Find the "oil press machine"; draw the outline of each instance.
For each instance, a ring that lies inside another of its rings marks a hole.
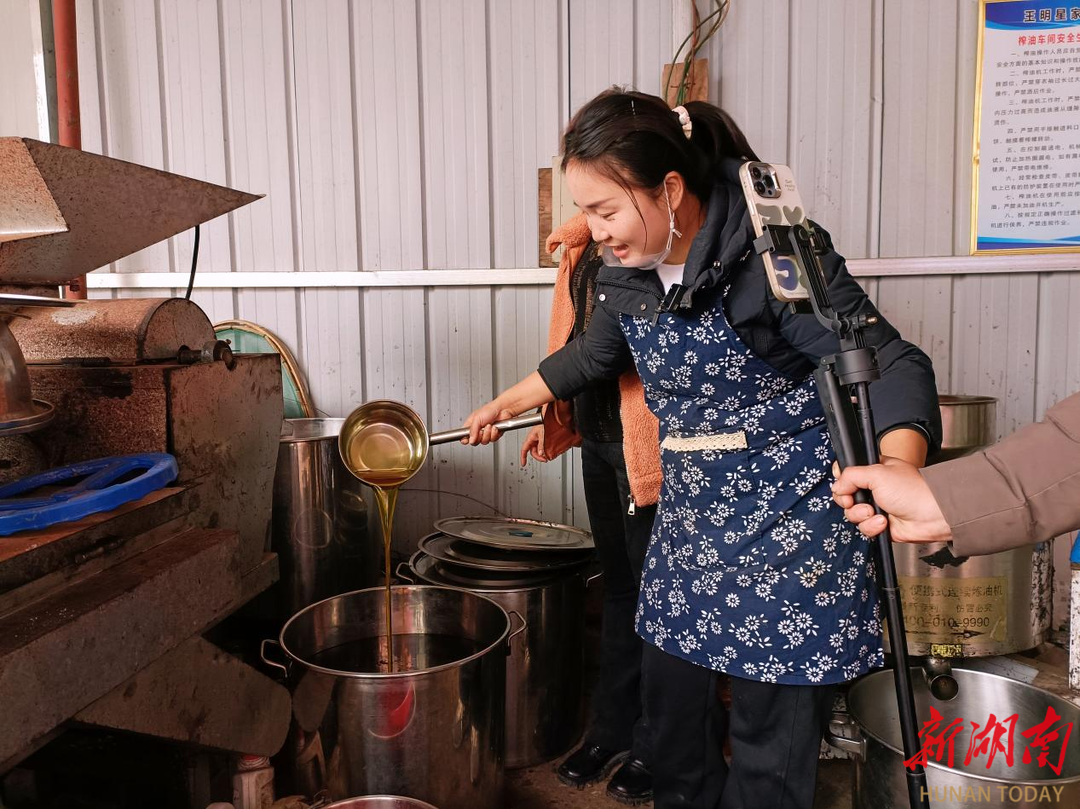
[[[58,735],[70,723],[116,729],[222,750],[273,755],[286,737],[290,700],[285,688],[203,639],[204,632],[270,585],[277,578],[277,558],[267,550],[272,487],[282,414],[280,365],[277,355],[234,355],[227,344],[217,342],[210,321],[198,306],[184,299],[58,301],[56,286],[252,201],[259,196],[64,147],[18,137],[0,139],[0,294],[0,379],[0,484],[69,464],[136,453],[169,453],[179,469],[175,481],[140,498],[67,522],[34,521],[34,526],[0,538],[0,774]],[[16,512],[11,500],[0,504],[0,521]],[[44,492],[41,513],[57,505]],[[45,298],[19,298],[18,293],[45,293]]]

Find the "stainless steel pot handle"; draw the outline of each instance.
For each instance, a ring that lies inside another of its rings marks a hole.
[[[403,561],[398,564],[395,570],[396,577],[402,579],[410,584],[417,584],[411,573],[411,570],[408,566],[408,562]]]
[[[835,710],[824,735],[825,739],[829,745],[865,761],[866,757],[866,739],[862,736],[860,726],[846,713]]]
[[[281,647],[278,641],[271,639],[263,639],[260,645],[260,657],[263,663],[273,668],[280,669],[287,678],[289,675],[289,668],[285,665],[268,658],[266,650],[268,644],[273,644],[280,649]]]
[[[507,644],[508,654],[510,653],[510,649],[514,638],[526,630],[528,625],[526,620],[517,612],[513,610],[508,610],[507,612],[508,616],[516,617],[521,622],[521,626],[511,632],[507,639]]]

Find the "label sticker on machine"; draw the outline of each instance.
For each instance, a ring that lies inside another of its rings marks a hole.
[[[935,579],[899,576],[905,626],[909,635],[941,637],[944,633],[959,639],[986,635],[1000,640],[1007,634],[1008,582],[1006,577],[965,578],[961,579]]]

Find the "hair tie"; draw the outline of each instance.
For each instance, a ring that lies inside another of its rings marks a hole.
[[[690,139],[692,135],[692,123],[688,112],[684,106],[681,105],[674,108],[672,111],[677,114],[684,136],[688,139]]]

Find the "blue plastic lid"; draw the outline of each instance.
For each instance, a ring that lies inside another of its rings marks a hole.
[[[0,536],[6,536],[19,531],[41,529],[59,523],[77,520],[94,513],[112,510],[125,503],[137,500],[169,484],[177,478],[178,468],[175,457],[164,453],[144,453],[85,461],[54,469],[0,486]],[[48,491],[37,496],[33,493],[48,486]]]

